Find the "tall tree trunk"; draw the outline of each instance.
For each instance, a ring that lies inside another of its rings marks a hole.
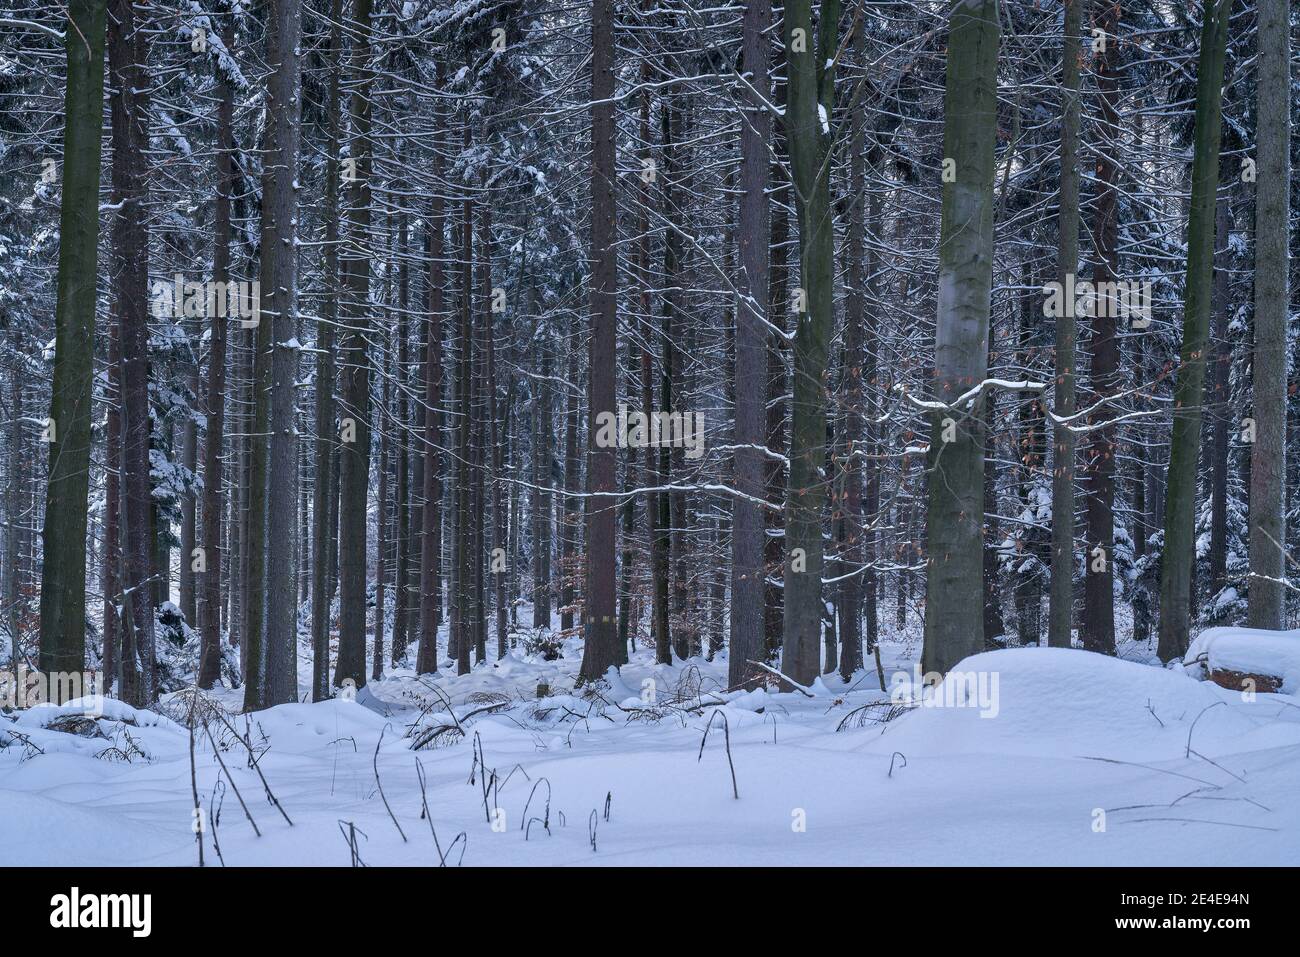
[[[489,520],[486,499],[486,463],[488,396],[486,352],[489,302],[483,299],[476,281],[482,274],[482,264],[474,259],[485,245],[481,228],[489,214],[485,201],[466,206],[464,260],[462,264],[465,308],[469,311],[468,329],[472,345],[467,402],[470,425],[466,458],[469,462],[467,511],[465,515],[467,548],[465,589],[469,599],[465,621],[465,635],[473,651],[475,664],[485,661],[487,612],[485,584],[486,540],[483,527]],[[467,121],[464,130],[464,143],[467,153],[472,142],[471,128]],[[466,196],[476,193],[479,185],[466,182]]]
[[[1021,546],[1015,557],[1013,578],[1015,593],[1017,640],[1021,646],[1036,645],[1041,641],[1042,570],[1048,558],[1043,527],[1036,524],[1026,528],[1020,539]],[[1018,403],[1019,463],[1018,498],[1022,516],[1036,516],[1038,511],[1038,490],[1044,462],[1044,423],[1041,394],[1024,398]],[[1044,352],[1040,287],[1035,281],[1036,272],[1032,264],[1026,264],[1024,284],[1027,291],[1021,298],[1017,365],[1032,379],[1040,374],[1038,356]]]
[[[1149,454],[1144,443],[1133,443],[1135,461],[1132,470],[1133,550],[1135,564],[1140,562],[1146,557],[1149,528],[1147,521],[1148,507],[1146,496],[1148,463],[1147,458]],[[1147,642],[1150,634],[1149,573],[1143,571],[1135,578],[1132,604],[1133,626],[1132,637],[1135,642]],[[1140,381],[1150,381],[1144,376],[1145,368],[1144,350],[1139,346],[1135,367]]]
[[[377,679],[382,676],[386,623],[387,590],[386,585],[389,566],[390,537],[389,496],[391,445],[390,433],[392,398],[392,378],[384,375],[380,411],[378,417],[380,432],[379,441],[376,554],[376,605],[371,672],[371,677]],[[384,336],[386,353],[390,351],[389,336]]]
[[[329,74],[326,109],[327,127],[327,155],[324,172],[324,239],[322,281],[326,291],[321,303],[322,318],[318,326],[316,359],[314,473],[312,509],[312,574],[311,593],[313,662],[311,694],[313,702],[330,698],[330,623],[333,588],[330,568],[335,550],[332,504],[337,498],[337,474],[334,469],[338,437],[336,429],[336,334],[339,318],[339,208],[340,180],[342,0],[332,0],[330,34],[324,56]]]
[[[442,444],[442,329],[444,306],[443,253],[445,218],[443,198],[436,190],[431,198],[429,221],[426,230],[426,251],[428,260],[423,432],[424,444],[424,504],[422,512],[420,603],[420,641],[416,669],[419,674],[437,673],[437,634],[441,617],[442,477],[439,448]],[[433,174],[438,177],[442,171],[440,155],[435,148]]]
[[[119,572],[121,565],[121,482],[120,455],[113,450],[121,450],[123,440],[121,406],[122,397],[120,339],[116,321],[109,321],[108,326],[108,393],[105,434],[105,519],[104,546],[101,576],[103,603],[103,639],[102,666],[107,684],[111,685],[118,673],[118,660],[122,631],[119,609],[122,596]],[[18,532],[13,523],[20,509],[21,475],[15,468],[16,457],[22,453],[21,417],[23,413],[22,390],[19,378],[15,376],[12,382],[13,406],[13,427],[11,435],[9,484],[12,496],[8,513],[7,547],[14,547],[13,557],[8,565],[6,584],[12,583],[12,594],[5,595],[11,619],[10,625],[15,651],[13,662],[17,663],[17,614],[18,578],[16,565]]]
[[[409,277],[405,258],[408,237],[406,216],[400,213],[394,259],[398,264],[397,325],[396,416],[392,454],[395,462],[394,515],[394,533],[396,540],[396,556],[394,580],[394,614],[391,655],[395,660],[404,655],[408,640],[409,609],[411,602],[409,579],[412,570],[410,525],[411,491],[408,433],[410,429],[409,414],[409,322],[407,316],[409,305]],[[379,660],[382,675],[382,659]]]
[[[244,665],[244,712],[267,708],[266,588],[268,581],[267,548],[269,437],[271,416],[274,339],[273,311],[279,307],[276,287],[266,281],[279,252],[266,247],[274,243],[275,219],[266,199],[274,204],[274,196],[263,200],[259,277],[262,282],[258,321],[251,331],[251,407],[247,421],[246,483],[244,495],[243,618],[241,659]],[[268,100],[264,117],[268,131],[265,147],[274,153],[276,122]],[[273,189],[274,162],[264,165],[262,190]],[[268,50],[275,50],[274,35],[276,15],[273,9],[268,15]],[[288,480],[280,473],[277,484]],[[268,97],[274,97],[268,86]]]
[[[784,563],[784,520],[783,507],[788,476],[787,464],[781,459],[773,457],[765,465],[766,496],[770,506],[766,511],[764,551],[764,659],[774,662],[781,648],[784,617],[784,588],[779,575]],[[771,256],[769,274],[768,316],[773,325],[784,334],[786,326],[785,315],[789,310],[789,216],[782,202],[771,209]],[[786,435],[787,380],[785,354],[789,350],[783,335],[769,336],[767,354],[768,403],[765,427],[767,449],[783,454],[788,450]],[[778,103],[786,84],[777,82]],[[779,156],[782,136],[776,136]]]
[[[685,333],[684,284],[682,264],[682,232],[670,228],[664,238],[663,276],[666,286],[662,298],[659,410],[668,414],[678,406],[677,397],[681,391],[679,348]],[[664,578],[655,585],[661,589],[668,626],[664,633],[670,642],[663,661],[670,662],[674,653],[680,660],[689,656],[685,634],[688,627],[683,614],[684,601],[678,591],[681,576],[678,567],[682,549],[681,494],[671,491],[660,493],[657,527]],[[663,154],[663,216],[680,219],[685,192],[678,188],[683,172],[682,143],[685,138],[683,111],[667,97],[661,106]],[[662,441],[659,447],[659,483],[669,487],[680,474],[680,461],[668,443]]]
[[[410,443],[408,450],[410,469],[410,504],[408,518],[409,558],[405,583],[406,590],[405,641],[399,656],[395,650],[391,660],[395,668],[408,659],[412,642],[418,645],[420,632],[421,564],[423,556],[424,502],[424,479],[425,461],[421,448],[423,444],[423,424],[422,399],[415,398],[411,407],[411,417],[409,425]],[[408,387],[414,397],[421,396],[424,390],[425,366],[425,349],[422,341],[423,325],[416,322],[416,339],[412,346],[414,371],[410,374]]]
[[[862,608],[865,555],[863,500],[864,458],[867,453],[864,408],[864,374],[867,370],[864,343],[866,316],[866,261],[864,110],[854,110],[850,120],[848,206],[846,248],[848,286],[845,309],[841,388],[843,392],[842,443],[844,459],[842,481],[843,489],[834,512],[838,514],[837,548],[841,557],[837,571],[842,580],[837,591],[838,630],[841,647],[839,666],[841,677],[847,682],[862,662]],[[864,63],[863,38],[866,24],[856,23],[852,40],[854,63]]]
[[[461,242],[461,277],[457,369],[456,509],[456,559],[453,640],[458,675],[470,672],[470,648],[474,640],[475,625],[474,588],[475,561],[471,523],[477,519],[472,513],[471,485],[473,400],[474,396],[474,327],[471,306],[473,249],[473,202],[468,191],[462,201]],[[469,143],[468,126],[464,134],[466,147]]]
[[[212,319],[207,388],[205,444],[203,454],[204,481],[202,513],[202,537],[206,569],[200,579],[199,624],[201,640],[197,682],[200,688],[211,689],[220,676],[221,637],[222,567],[223,468],[224,464],[227,324],[230,320],[215,313]],[[233,88],[223,70],[217,70],[218,91],[216,156],[217,178],[214,224],[213,283],[230,282],[230,250],[232,238],[231,200],[234,191]]]
[[[120,332],[123,434],[122,469],[123,588],[124,605],[131,617],[120,658],[123,680],[119,691],[123,699],[136,706],[149,704],[156,698],[152,571],[153,550],[152,519],[153,504],[150,468],[148,254],[145,219],[148,101],[143,78],[144,40],[131,0],[113,0],[109,20],[109,73],[113,85],[111,123],[114,156],[113,177],[114,203],[120,207],[112,228],[116,295],[113,307]]]
[[[1220,260],[1215,272],[1212,297],[1213,323],[1211,350],[1213,364],[1208,370],[1206,405],[1211,413],[1211,437],[1205,448],[1209,463],[1211,502],[1211,520],[1209,558],[1209,596],[1212,608],[1215,596],[1226,586],[1227,567],[1229,418],[1229,384],[1232,350],[1227,338],[1232,305],[1229,299],[1228,265],[1225,260],[1232,254],[1229,248],[1229,204],[1226,194],[1217,202],[1215,251]]]
[[[664,516],[667,509],[667,495],[663,492],[652,492],[647,495],[646,508],[646,523],[651,575],[651,636],[656,648],[656,663],[671,663],[671,626],[668,611],[668,569],[669,535],[668,521]],[[642,404],[645,416],[650,417],[656,409],[653,369],[655,358],[647,346],[642,352],[641,359]],[[647,443],[645,454],[646,484],[655,487],[665,482],[661,451]],[[649,303],[648,293],[643,297],[643,302]]]
[[[790,0],[785,6],[784,23],[789,98],[785,119],[799,227],[801,288],[796,295],[796,329],[794,341],[794,375],[790,444],[790,473],[785,512],[783,674],[801,684],[811,684],[820,670],[820,633],[824,614],[821,584],[823,565],[822,524],[825,512],[826,374],[828,346],[834,320],[834,228],[830,198],[830,123],[833,109],[834,61],[838,48],[839,0],[822,0],[817,42],[814,47],[812,0]]]
[[[492,528],[489,567],[493,592],[498,659],[505,656],[507,631],[506,586],[508,574],[506,569],[514,560],[506,550],[507,520],[503,490],[505,425],[502,419],[497,387],[496,334],[492,264],[492,221],[490,204],[484,203],[480,217],[479,268],[479,286],[482,305],[486,405],[483,423],[487,441],[483,450],[484,464],[490,468],[490,479],[485,468],[479,470],[488,480],[480,512],[485,524],[490,499]],[[486,617],[486,602],[482,608]]]
[[[981,385],[986,377],[993,254],[993,193],[999,27],[997,0],[956,3],[951,14],[948,46],[943,158],[955,164],[954,174],[943,184],[934,385],[934,398],[945,406],[931,413],[927,522],[927,582],[922,670],[946,672],[961,660],[984,649],[983,626],[973,628],[969,611],[982,606],[982,539],[984,450],[981,423],[982,393],[956,407],[957,398]]]
[[[331,598],[339,592],[339,513],[340,491],[339,477],[341,473],[341,443],[336,443],[331,456],[331,468],[332,480],[329,492],[328,539],[328,587],[325,593]],[[339,404],[337,392],[334,406],[337,413]],[[337,390],[338,380],[336,375],[335,385]],[[336,433],[341,436],[342,428]]]
[[[999,590],[999,548],[1000,540],[994,468],[985,468],[983,476],[983,541],[982,545],[983,621],[983,647],[990,650],[997,647],[1006,630]],[[985,395],[981,426],[981,440],[984,446],[985,461],[996,461],[996,450],[994,424],[997,420],[997,395]],[[994,361],[993,345],[996,334],[990,318],[988,366],[992,368]]]
[[[1058,204],[1058,235],[1057,280],[1064,289],[1078,268],[1079,194],[1078,146],[1080,120],[1079,81],[1080,29],[1085,0],[1065,0],[1062,64],[1062,109],[1060,143],[1060,182]],[[1075,509],[1074,496],[1075,436],[1068,425],[1058,421],[1053,424],[1052,528],[1051,537],[1048,644],[1054,647],[1071,647],[1072,641]],[[1074,414],[1076,386],[1076,321],[1072,310],[1062,310],[1055,323],[1055,369],[1054,412],[1058,419],[1067,420]]]
[[[478,236],[475,252],[480,258],[467,257],[467,297],[472,313],[472,333],[475,340],[471,406],[471,488],[469,528],[471,535],[473,614],[471,618],[475,665],[485,661],[488,608],[486,582],[488,556],[486,527],[491,520],[488,511],[487,480],[491,385],[488,378],[488,343],[490,339],[490,298],[475,292],[473,281],[484,274],[484,258],[489,254],[490,242],[486,237],[490,232],[490,202],[481,202],[476,205]],[[476,296],[482,300],[475,308]]]
[[[519,628],[519,609],[521,589],[522,565],[518,559],[521,554],[521,542],[522,492],[519,479],[523,476],[523,451],[520,436],[518,380],[512,373],[508,380],[504,421],[506,450],[504,456],[506,468],[512,478],[505,507],[508,527],[506,553],[509,557],[505,587],[505,596],[508,612],[510,633],[507,637],[508,647],[513,648],[517,641],[516,633]],[[512,329],[510,333],[509,361],[511,369],[519,368],[521,358],[516,331]]]
[[[346,333],[343,340],[343,365],[340,378],[342,429],[352,428],[351,440],[345,431],[340,449],[338,524],[339,545],[340,631],[334,683],[337,688],[350,680],[358,689],[366,684],[367,540],[367,505],[370,469],[371,429],[369,347],[366,336],[370,329],[370,239],[373,162],[371,141],[373,72],[370,65],[372,0],[355,0],[351,27],[354,32],[349,71],[353,84],[350,106],[351,141],[348,158],[354,174],[348,189],[348,233],[342,256]]]
[[[10,638],[10,668],[15,672],[21,659],[19,613],[20,577],[19,573],[20,539],[19,521],[23,511],[24,444],[23,427],[24,408],[22,379],[19,375],[11,374],[9,383],[11,398],[8,444],[6,454],[3,599],[5,611],[5,624]],[[116,569],[119,554],[116,544],[116,505],[110,500],[107,510],[105,546],[103,563],[105,571],[102,583],[105,611],[104,673],[111,679],[115,672],[111,665],[113,658],[113,641],[118,631],[115,603],[118,591]],[[110,464],[108,470],[109,488],[116,489],[115,470]],[[110,365],[116,364],[115,337],[110,340]],[[114,414],[110,403],[110,415]]]
[[[638,483],[638,458],[641,450],[629,448],[624,459],[623,486],[625,497],[619,507],[622,528],[619,567],[617,648],[618,665],[626,664],[631,650],[635,649],[635,624],[632,620],[634,604],[634,566],[636,553],[637,497],[634,493]],[[624,406],[635,408],[635,392],[639,384],[640,351],[629,341],[624,354]]]
[[[764,584],[764,512],[759,503],[764,499],[767,385],[767,310],[769,243],[768,170],[772,122],[765,101],[770,94],[768,38],[771,16],[770,0],[750,0],[744,13],[743,68],[753,92],[746,95],[741,127],[741,159],[738,228],[740,270],[738,275],[735,344],[734,496],[732,501],[730,646],[727,683],[735,688],[759,671],[749,661],[762,661]]]
[[[1108,654],[1115,654],[1114,594],[1116,426],[1103,424],[1118,414],[1106,401],[1120,390],[1117,326],[1118,301],[1114,291],[1118,273],[1118,167],[1114,157],[1120,146],[1118,103],[1118,31],[1120,15],[1120,2],[1107,2],[1095,22],[1108,38],[1096,70],[1103,142],[1096,159],[1097,196],[1092,224],[1093,247],[1096,259],[1093,269],[1094,294],[1091,321],[1090,405],[1097,408],[1087,419],[1090,426],[1084,460],[1084,477],[1087,491],[1086,506],[1087,547],[1082,642],[1085,649]]]
[[[873,459],[879,447],[876,429],[869,421],[875,413],[874,404],[864,393],[861,413],[868,421],[864,426],[863,453],[872,464],[867,468],[865,499],[860,513],[864,528],[861,556],[867,568],[863,576],[863,599],[862,616],[865,620],[865,651],[875,652],[878,640],[878,605],[880,581],[876,566],[879,555],[879,524],[881,468]],[[865,351],[860,379],[864,386],[878,387],[878,352],[880,348],[881,290],[881,260],[874,240],[881,235],[882,217],[882,199],[879,191],[872,191],[867,202],[867,234],[874,242],[866,249],[866,274],[864,278],[871,295],[871,307],[865,310],[863,336]],[[859,62],[865,62],[865,54],[858,56]],[[854,666],[863,664],[861,658]]]
[[[577,352],[570,350],[565,381],[565,397],[564,416],[565,426],[564,493],[562,507],[559,576],[560,583],[559,592],[561,608],[561,630],[568,633],[573,627],[577,575],[575,555],[576,551],[578,498],[580,471],[578,452],[579,415],[576,390],[578,373]]]
[[[228,620],[232,644],[240,648],[240,675],[246,678],[247,643],[244,639],[247,569],[247,526],[249,422],[248,384],[250,377],[252,351],[236,341],[235,370],[235,383],[232,388],[237,392],[232,433],[234,441],[234,480],[232,484],[229,543],[232,550],[230,583],[231,609]]]
[[[672,625],[669,613],[669,563],[671,523],[668,492],[656,491],[647,498],[647,531],[649,539],[651,575],[651,632],[656,648],[655,659],[657,664],[670,664],[672,659]],[[675,156],[671,102],[665,98],[661,111],[662,188],[664,215],[671,215],[669,199],[675,171]],[[650,348],[651,336],[646,333],[642,356],[642,387],[644,412],[648,421],[662,405],[656,402],[654,384],[654,359]],[[647,442],[645,458],[648,484],[654,487],[668,484],[671,464],[665,450]],[[642,289],[643,315],[648,324],[651,314],[649,241],[647,236],[642,247],[643,282]],[[671,231],[664,241],[664,273],[670,273],[670,258],[675,255],[677,235]],[[643,142],[649,145],[648,98],[647,93],[642,103]],[[661,332],[661,354],[671,349],[671,337]],[[660,396],[664,391],[664,378],[669,374],[666,364],[660,375]],[[671,315],[666,291],[663,304],[664,316]],[[643,215],[643,237],[648,233],[648,223]],[[645,202],[648,209],[650,198],[646,190]]]
[[[170,514],[164,511],[160,502],[152,497],[152,477],[151,473],[151,501],[149,509],[149,519],[151,559],[151,589],[153,596],[152,602],[155,609],[170,601],[171,590],[170,585],[171,560],[170,533]],[[173,449],[174,428],[173,423],[164,419],[163,431],[160,444],[162,449]],[[152,457],[149,468],[152,474]]]
[[[299,442],[298,450],[299,466],[296,474],[298,503],[295,563],[297,584],[297,604],[301,607],[308,602],[310,593],[311,553],[310,491],[312,480],[312,444]],[[296,426],[300,435],[311,428],[311,419],[305,410],[299,409]]]
[[[1182,655],[1188,647],[1198,462],[1214,265],[1215,204],[1218,179],[1221,124],[1222,83],[1231,0],[1213,0],[1205,6],[1198,69],[1191,199],[1188,230],[1185,317],[1174,396],[1173,425],[1165,507],[1165,542],[1161,567],[1158,655],[1165,663]]]
[[[178,576],[179,594],[179,606],[183,619],[192,626],[197,625],[197,614],[194,564],[193,560],[196,543],[196,496],[187,492],[182,496],[181,507],[180,559]],[[197,473],[197,427],[193,418],[188,418],[182,423],[181,446],[181,466],[192,475]],[[191,392],[197,399],[201,393],[198,387],[197,366],[196,362],[190,364],[188,379]]]
[[[532,384],[533,402],[531,413],[533,453],[530,510],[532,522],[532,597],[534,629],[549,629],[551,625],[552,487],[554,479],[552,442],[553,436],[552,391],[549,379],[551,375],[551,349],[547,333],[550,327],[540,327],[537,339],[539,376]]]
[[[1285,533],[1284,515],[1285,493],[1287,362],[1287,325],[1289,297],[1288,253],[1290,196],[1290,31],[1289,0],[1258,0],[1257,132],[1256,136],[1255,313],[1253,380],[1256,435],[1250,462],[1249,548],[1250,566],[1248,625],[1258,628],[1277,629],[1285,627],[1284,613]]]
[[[510,510],[511,500],[506,494],[505,484],[509,459],[508,448],[512,391],[509,371],[502,373],[496,359],[495,331],[494,324],[489,325],[489,379],[492,399],[491,420],[494,430],[492,446],[492,502],[494,526],[493,553],[498,570],[494,579],[497,659],[505,657],[508,647],[510,589],[515,561],[515,552],[510,546],[511,514]],[[500,374],[508,380],[502,396],[498,399],[497,384]]]
[[[264,707],[297,701],[297,614],[295,561],[297,552],[296,485],[289,478],[297,474],[299,459],[297,436],[297,383],[300,348],[297,341],[298,229],[297,173],[300,137],[302,4],[293,0],[275,0],[267,43],[271,74],[268,84],[268,141],[264,157],[260,277],[262,294],[261,325],[270,325],[270,372],[268,466],[266,489],[266,559],[264,596],[265,690],[260,698]]]
[[[67,65],[55,326],[55,352],[50,413],[51,438],[44,519],[40,620],[40,667],[43,672],[80,672],[85,667],[85,567],[91,424],[93,346],[99,226],[99,192],[105,32],[105,0],[68,0],[65,38]]]

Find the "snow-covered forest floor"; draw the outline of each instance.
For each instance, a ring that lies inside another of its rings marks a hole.
[[[908,707],[890,701],[873,669],[846,684],[831,675],[803,693],[725,692],[726,658],[655,666],[652,649],[642,648],[607,688],[574,690],[581,643],[574,639],[555,662],[513,655],[460,678],[446,670],[430,680],[403,669],[369,685],[352,700],[279,706],[247,718],[237,714],[242,693],[226,690],[214,695],[231,713],[196,730],[193,780],[206,821],[204,855],[207,865],[349,865],[353,825],[358,858],[367,865],[418,865],[447,864],[894,864],[1287,864],[1300,852],[1300,712],[1291,694],[1261,694],[1250,700],[1174,669],[1074,650],[1013,649],[976,656],[959,668],[979,676],[969,689],[939,706]],[[40,706],[0,723],[0,861],[4,865],[197,864],[189,732],[182,722],[109,701],[101,718],[78,734],[47,727],[58,715],[81,709]],[[881,644],[890,689],[907,691],[920,642],[895,637]],[[266,783],[292,824],[273,806],[236,733],[250,740]],[[171,694],[160,710],[183,720],[188,698]],[[1142,659],[1144,648],[1129,646],[1125,657]]]

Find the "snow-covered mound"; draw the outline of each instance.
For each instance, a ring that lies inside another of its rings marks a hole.
[[[176,724],[166,717],[149,710],[134,708],[117,699],[104,696],[89,696],[72,700],[60,705],[43,703],[17,713],[15,720],[20,729],[47,728],[61,718],[88,716],[140,727],[150,727],[159,726],[177,729]]]
[[[152,711],[134,708],[116,699],[100,696],[88,696],[57,705],[45,702],[17,712],[6,720],[0,720],[0,750],[20,745],[13,750],[33,754],[52,755],[62,753],[112,760],[130,760],[132,756],[149,757],[152,752],[146,741],[173,742],[187,732],[168,717]]]
[[[324,749],[329,743],[347,737],[358,739],[377,736],[389,721],[373,710],[354,701],[338,698],[312,704],[295,703],[276,706],[251,716],[253,739],[265,738],[274,742],[276,749],[287,753],[308,754]],[[236,723],[239,730],[244,730],[244,718],[237,718]],[[398,738],[403,730],[399,726],[396,734],[389,732],[389,737]]]
[[[1208,756],[1300,743],[1300,727],[1275,723],[1277,705],[1264,697],[1248,707],[1224,707],[1242,703],[1242,696],[1194,679],[1177,670],[1166,670],[1080,650],[1053,648],[1019,648],[972,655],[957,665],[926,703],[888,724],[880,744],[910,755],[979,753],[1148,760],[1184,757],[1194,721],[1191,747]],[[952,694],[946,687],[956,683],[971,694]]]
[[[1276,631],[1235,627],[1217,627],[1205,630],[1191,644],[1184,658],[1188,666],[1199,671],[1203,677],[1207,671],[1233,671],[1245,674],[1275,676],[1283,679],[1282,692],[1295,695],[1300,688],[1300,631]]]
[[[1076,651],[1035,647],[971,656],[922,705],[900,715],[871,672],[846,682],[827,674],[810,686],[814,694],[726,690],[726,656],[657,665],[651,645],[598,687],[576,687],[577,645],[561,659],[512,655],[463,675],[396,672],[346,698],[237,714],[243,692],[217,690],[198,705],[192,755],[186,695],[170,696],[150,712],[106,700],[100,717],[86,717],[77,705],[0,715],[0,865],[196,865],[195,789],[198,794],[206,866],[349,865],[357,853],[367,865],[437,865],[449,847],[448,865],[683,864],[805,865],[1054,864],[1082,865],[1294,864],[1300,851],[1300,709],[1280,695],[1245,696],[1172,670]],[[899,642],[883,647],[886,683],[905,693],[917,645]]]

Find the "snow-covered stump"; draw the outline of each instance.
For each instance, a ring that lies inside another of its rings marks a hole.
[[[1185,667],[1198,677],[1207,678],[1227,690],[1245,693],[1296,693],[1300,688],[1300,631],[1283,631],[1230,627],[1220,627],[1206,630],[1193,641],[1184,659]]]

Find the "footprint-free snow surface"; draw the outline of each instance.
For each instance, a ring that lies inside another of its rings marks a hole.
[[[219,691],[198,709],[224,704],[227,714],[196,723],[191,777],[190,699],[182,693],[147,713],[110,701],[93,724],[65,720],[84,709],[43,706],[0,719],[0,865],[197,865],[196,820],[206,865],[447,865],[976,864],[1138,865],[1295,864],[1300,854],[1300,709],[1292,694],[1242,696],[1174,669],[1069,650],[1038,648],[997,651],[970,658],[920,705],[909,701],[912,647],[886,645],[886,674],[895,702],[871,670],[846,683],[829,676],[804,693],[725,692],[726,659],[656,666],[647,650],[602,685],[574,690],[581,645],[570,641],[556,662],[509,657],[462,677],[395,672],[349,700],[286,705],[248,716],[238,714],[239,691]]]

